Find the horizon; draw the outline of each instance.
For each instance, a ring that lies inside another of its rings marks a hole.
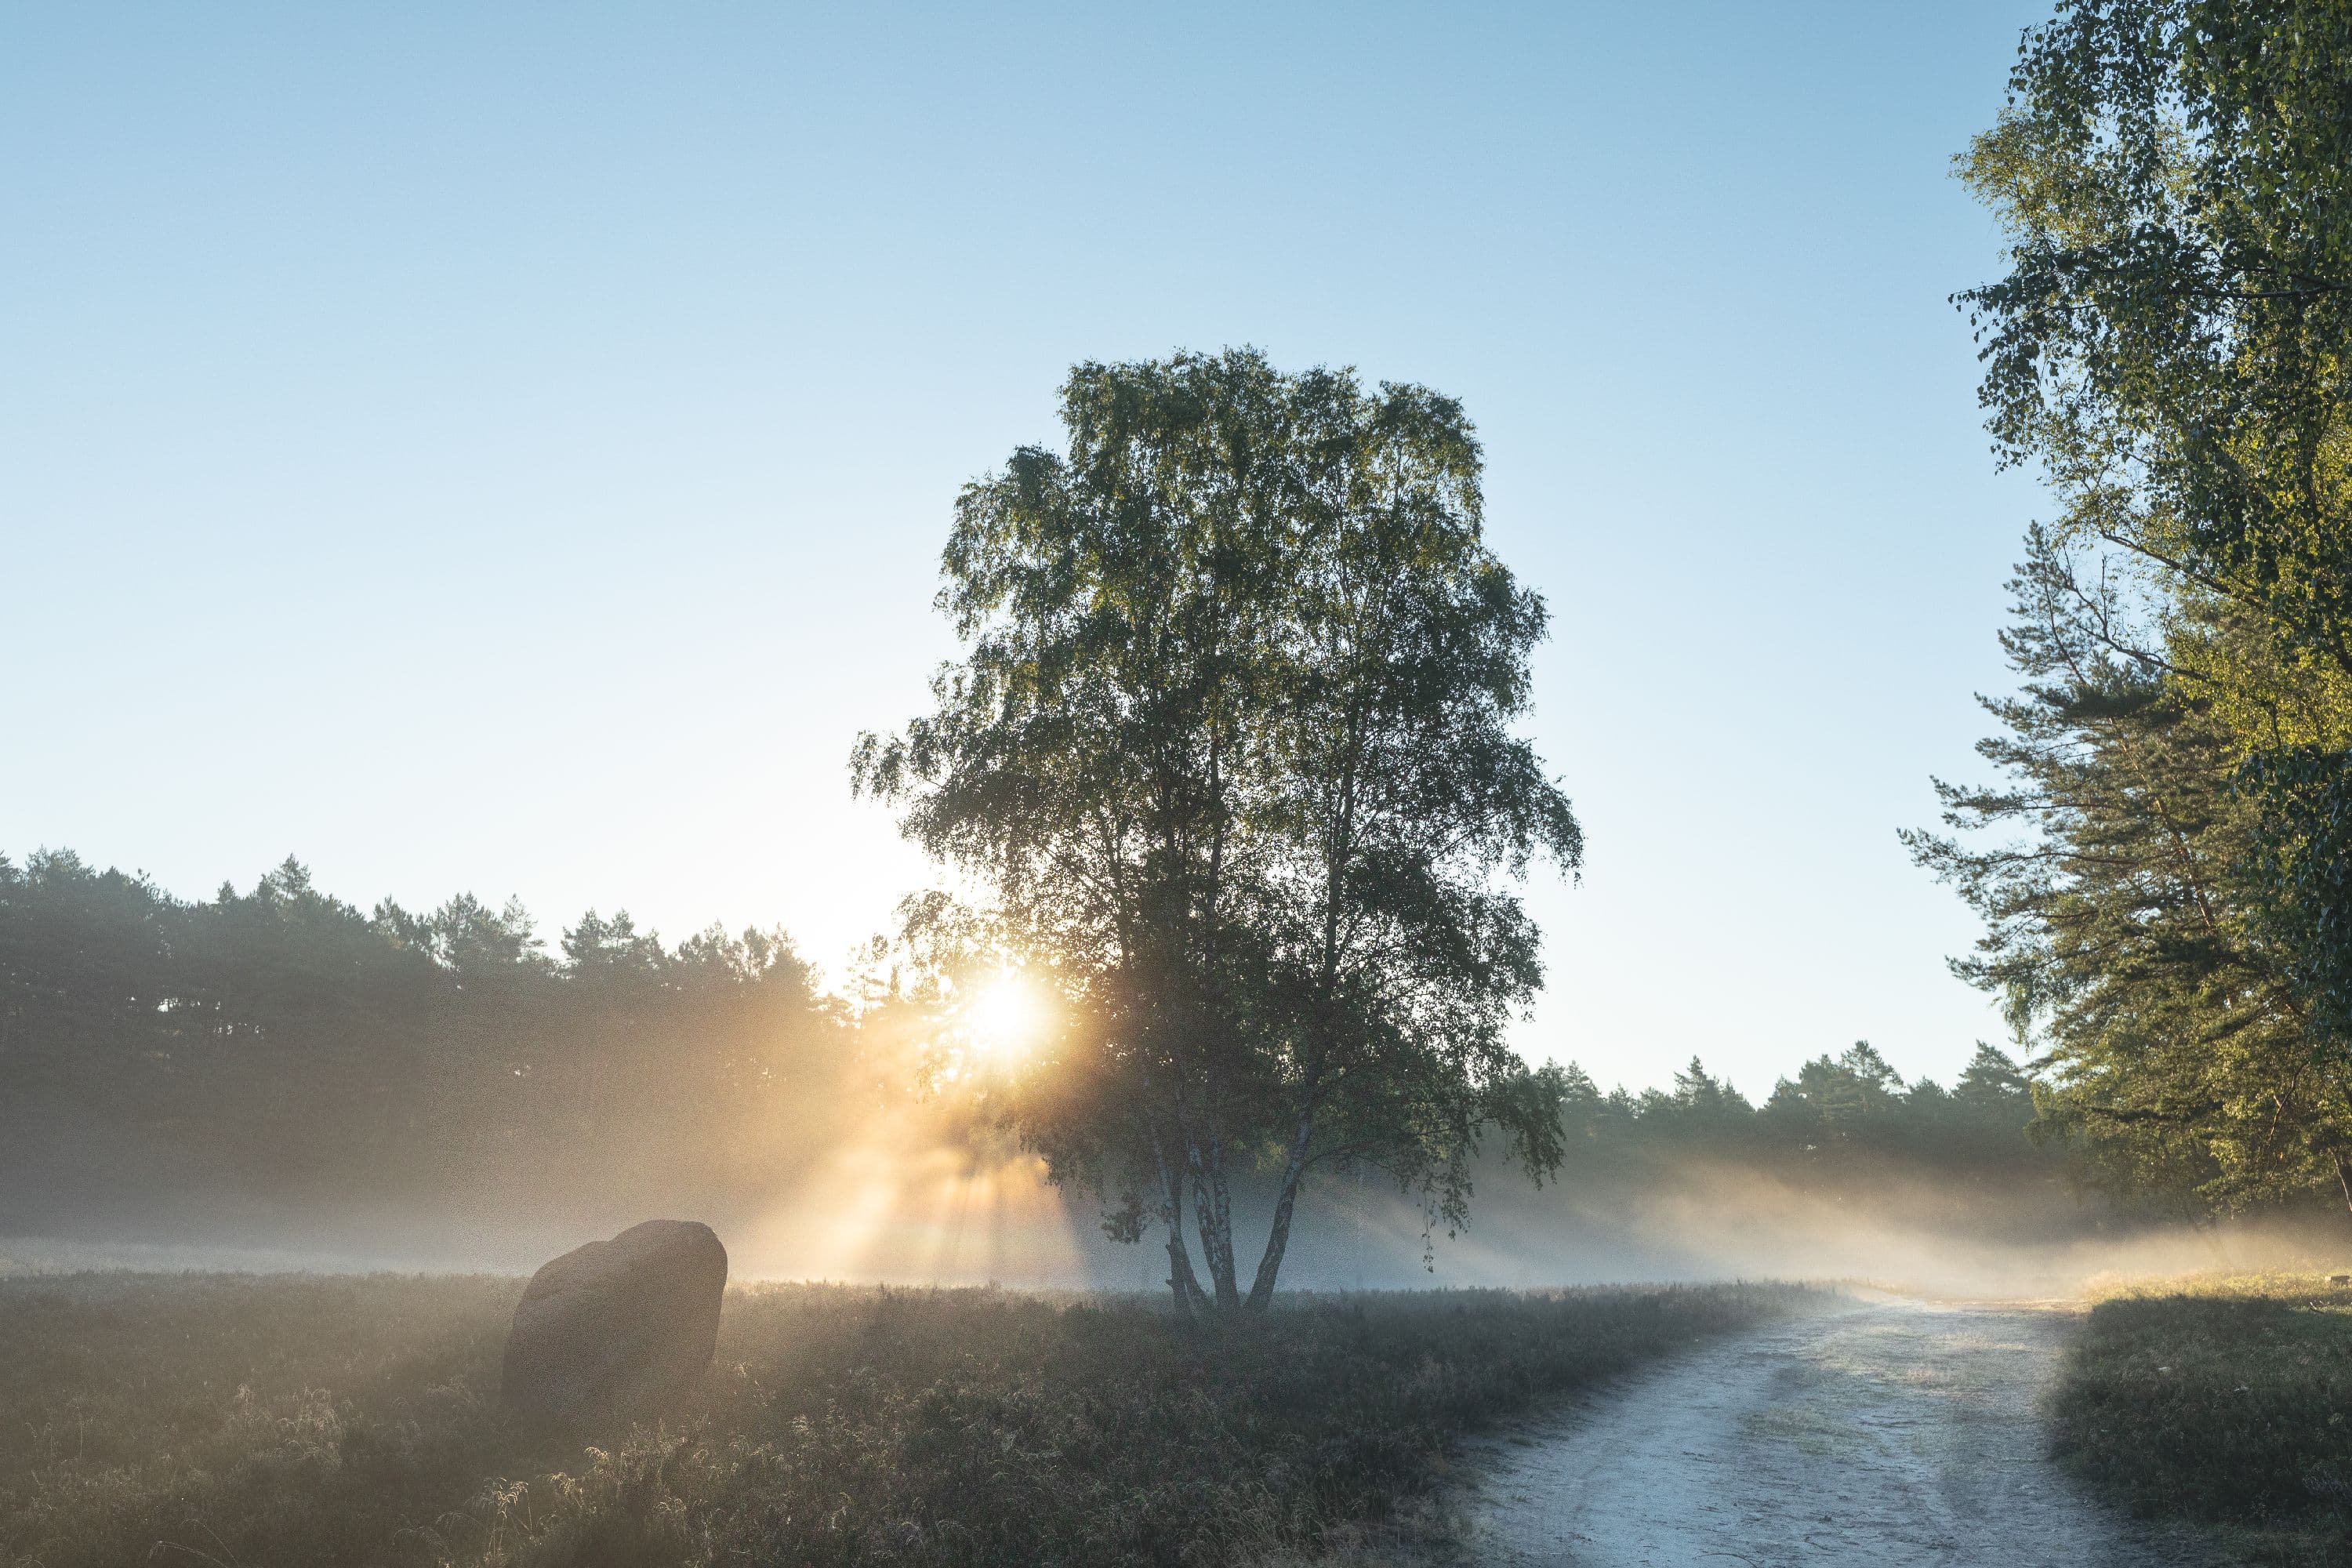
[[[1054,438],[1053,394],[1070,363],[1255,342],[1285,368],[1344,363],[1463,398],[1486,443],[1488,538],[1555,617],[1536,665],[1536,736],[1591,836],[1582,886],[1534,885],[1549,982],[1517,1046],[1639,1090],[1697,1056],[1752,1094],[1790,1064],[1868,1037],[1906,1078],[1951,1079],[1979,1039],[2005,1039],[1994,1005],[1944,972],[1977,928],[1894,840],[1936,814],[1927,775],[1973,776],[1974,692],[2009,685],[1992,632],[2037,487],[1986,456],[1968,326],[1946,298],[1995,270],[1995,230],[1943,165],[1993,115],[2030,5],[1895,16],[1854,5],[1764,17],[1728,5],[1636,16],[1526,10],[1443,21],[1388,9],[1343,32],[1235,13],[1224,27],[1032,11],[986,26],[957,17],[479,18],[432,8],[388,17],[24,15],[6,25],[0,133],[26,151],[0,177],[20,244],[1,258],[14,376],[0,403],[17,605],[0,638],[12,668],[0,799],[13,852],[62,847],[193,895],[297,856],[347,900],[520,898],[551,933],[592,906],[666,932],[780,924],[829,975],[934,873],[846,780],[854,735],[904,722],[952,641],[929,603],[953,495],[1022,443]]]
[[[590,921],[629,921],[637,937],[659,942],[673,955],[687,940],[709,934],[735,940],[753,934],[785,937],[793,957],[807,964],[814,991],[820,996],[860,1011],[856,969],[829,970],[793,944],[790,932],[757,923],[731,928],[715,921],[678,933],[636,924],[634,912],[623,907],[590,908],[568,919],[551,920],[527,907],[533,942],[558,975],[570,975],[577,969],[562,948],[574,931]],[[1739,1085],[1703,1058],[1688,1058],[1672,1066],[1660,1084],[1633,1084],[1604,1079],[1573,1058],[1556,1054],[1547,1059],[1584,1070],[1602,1095],[1640,1095],[1648,1090],[1667,1089],[1696,1061],[1714,1079],[1761,1107],[1776,1088],[1793,1084],[1797,1068],[1816,1061],[1827,1062],[1855,1047],[1877,1048],[1872,1041],[1860,1039],[1829,1044],[1777,1071],[1769,1085]],[[310,877],[310,868],[298,857],[291,856],[240,889],[231,878],[208,893],[194,894],[165,887],[135,868],[82,863],[98,875],[121,875],[147,882],[163,896],[192,906],[215,902],[224,894],[247,899],[260,890],[263,882],[293,866]],[[393,900],[362,900],[318,884],[313,878],[309,889],[345,906],[372,921],[394,912],[415,919],[429,916],[448,900],[473,896],[465,889],[426,905],[410,906]],[[1962,1075],[1958,1068],[1947,1075],[1898,1074],[1907,1089],[1932,1084],[1949,1090]],[[27,859],[46,853],[75,854],[68,847],[41,847],[23,856],[0,847],[0,868],[13,864],[22,870]],[[2021,1067],[2025,1064],[2006,1047],[1996,1046],[2006,1059]],[[503,900],[482,900],[491,910],[500,909]]]

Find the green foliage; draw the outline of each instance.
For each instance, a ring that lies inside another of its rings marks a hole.
[[[852,1096],[852,1061],[836,1019],[813,991],[810,973],[779,933],[705,931],[675,947],[592,911],[563,937],[562,962],[547,957],[525,911],[462,896],[423,916],[383,903],[370,915],[322,892],[291,858],[241,895],[229,888],[198,903],[58,850],[0,864],[0,1170],[47,1158],[50,1187],[97,1193],[133,1181],[149,1194],[196,1186],[260,1188],[289,1198],[406,1192],[438,1198],[490,1186],[519,1167],[589,1202],[603,1191],[718,1187],[792,1159]]]
[[[960,498],[940,597],[966,648],[934,681],[934,710],[895,737],[864,737],[853,763],[858,788],[900,803],[908,836],[985,887],[992,903],[977,924],[919,903],[917,931],[1020,952],[1060,990],[1072,1026],[1007,1110],[1061,1176],[1111,1189],[1114,1235],[1137,1235],[1147,1205],[1167,1226],[1176,1298],[1191,1300],[1181,1212],[1189,1185],[1217,1301],[1239,1301],[1228,1172],[1262,1157],[1280,1172],[1276,1221],[1249,1300],[1262,1307],[1273,1287],[1299,1180],[1317,1164],[1366,1163],[1425,1193],[1439,1218],[1462,1221],[1477,1142],[1494,1127],[1538,1168],[1556,1143],[1546,1079],[1525,1076],[1501,1034],[1540,982],[1537,935],[1516,890],[1533,857],[1577,865],[1581,836],[1569,805],[1515,726],[1528,707],[1528,661],[1546,613],[1482,542],[1479,447],[1459,404],[1417,386],[1361,387],[1349,373],[1279,374],[1254,351],[1075,369],[1062,392],[1066,452],[1027,447]]]
[[[2314,1036],[2331,1043],[2352,1040],[2352,753],[2305,746],[2273,748],[2252,755],[2241,770],[2241,783],[2255,802],[2254,841],[2248,854],[2265,933],[2277,942],[2279,966],[2294,982],[2299,999],[2309,1010]]]
[[[1814,1058],[1779,1083],[1760,1108],[1707,1072],[1696,1058],[1666,1090],[1601,1092],[1583,1071],[1570,1067],[1562,1073],[1563,1180],[1584,1191],[1608,1186],[1668,1193],[1696,1169],[1726,1169],[1858,1195],[1906,1173],[1952,1188],[2064,1187],[2072,1173],[2063,1140],[2031,1141],[2027,1130],[2036,1111],[2024,1071],[1997,1048],[1982,1043],[1951,1090],[1925,1078],[1906,1087],[1866,1041],[1843,1053]]]
[[[2284,1564],[2340,1563],[2352,1543],[2352,1293],[2315,1278],[2273,1276],[2204,1281],[2133,1291],[2097,1304],[2071,1350],[2051,1403],[2058,1456],[2094,1487],[2142,1516],[2189,1520],[2227,1527],[2230,1561]]]
[[[2044,1126],[2082,1138],[2126,1187],[2196,1194],[2219,1205],[2277,1198],[2330,1180],[2352,1120],[2334,1076],[2319,1069],[2318,1041],[2257,883],[2259,812],[2238,784],[2241,746],[2200,682],[2182,679],[2146,647],[2160,637],[2130,625],[2131,601],[2112,580],[2086,581],[2079,559],[2037,531],[2016,582],[2014,619],[2003,640],[2024,683],[2018,696],[1987,703],[2006,731],[1978,747],[2002,777],[1988,788],[1937,785],[1953,836],[1905,835],[1916,858],[1957,888],[1986,924],[1976,957],[1955,965],[1961,976],[2004,995],[2012,1026],[2046,1046]],[[2237,614],[2205,603],[2202,616],[2173,613],[2173,642],[2228,637]]]
[[[2352,488],[2347,348],[2352,333],[2352,26],[2330,0],[2065,0],[2052,22],[2030,34],[2011,79],[2011,107],[1961,163],[1964,175],[2006,220],[2012,239],[2007,276],[1964,297],[1990,333],[1983,397],[2003,455],[2043,465],[2068,501],[2066,528],[2135,551],[2256,615],[2290,658],[2352,673],[2352,554],[2345,525]]]
[[[730,1290],[715,1368],[680,1423],[612,1434],[588,1448],[543,1448],[486,1401],[517,1281],[82,1277],[0,1284],[0,1566],[67,1568],[151,1560],[271,1564],[630,1568],[740,1562],[933,1564],[1234,1563],[1424,1520],[1450,1442],[1468,1428],[1820,1298],[1798,1288],[1717,1287],[1519,1295],[1479,1292],[1304,1301],[1202,1331],[1131,1301],[796,1287]]]
[[[2006,777],[1990,790],[1945,790],[1947,820],[1962,829],[2023,828],[2023,840],[1991,849],[1923,836],[1912,847],[1985,916],[1988,936],[1964,973],[2006,994],[2021,1038],[2040,1031],[2051,1047],[2050,1122],[2081,1132],[2133,1181],[2231,1202],[2335,1180],[2352,1199],[2352,1037],[2345,1031],[2352,922],[2339,780],[2352,730],[2352,26],[2325,0],[2068,0],[2022,47],[2008,110],[1961,161],[1961,174],[2006,222],[2011,243],[2005,277],[1963,296],[1983,334],[1988,423],[2004,461],[2035,463],[2064,502],[2059,524],[2032,536],[2009,647],[2027,689],[1994,709],[2009,733],[1982,749]]]

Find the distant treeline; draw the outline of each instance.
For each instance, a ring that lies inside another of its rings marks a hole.
[[[621,915],[583,914],[548,948],[525,910],[459,896],[424,914],[385,901],[366,911],[328,895],[290,858],[242,894],[226,885],[210,900],[178,900],[144,877],[95,868],[67,850],[0,860],[0,1173],[23,1198],[28,1176],[126,1190],[168,1184],[312,1199],[557,1193],[588,1205],[614,1195],[773,1190],[912,1085],[908,1011],[824,994],[782,932],[707,931],[670,945]],[[1846,1183],[1899,1165],[1981,1182],[2053,1175],[2063,1157],[2026,1137],[2033,1108],[2024,1075],[1997,1050],[1983,1047],[1952,1089],[1903,1081],[1866,1043],[1807,1063],[1757,1106],[1694,1061],[1668,1090],[1602,1092],[1580,1068],[1565,1069],[1566,1179],[1665,1183],[1696,1163],[1763,1167],[1789,1179]]]
[[[825,1143],[856,1085],[848,1029],[781,933],[710,930],[668,946],[618,916],[583,915],[549,952],[524,910],[460,896],[425,914],[386,901],[365,912],[320,890],[291,858],[241,894],[225,885],[211,900],[183,901],[142,876],[96,870],[69,851],[43,851],[17,865],[0,856],[0,1148],[101,1185],[167,1180],[320,1197],[478,1190],[526,1180],[540,1190],[701,1189],[774,1177]]]
[[[1841,1054],[1809,1060],[1758,1106],[1693,1058],[1668,1090],[1601,1092],[1581,1070],[1570,1068],[1565,1108],[1570,1165],[1589,1171],[1656,1162],[1706,1161],[1767,1167],[1782,1175],[1845,1182],[1890,1166],[1909,1166],[1980,1183],[2059,1175],[2068,1168],[2063,1142],[2036,1142],[2028,1132],[2035,1112],[2028,1077],[2010,1057],[1982,1042],[1950,1089],[1925,1077],[1907,1085],[1868,1042],[1858,1042]]]

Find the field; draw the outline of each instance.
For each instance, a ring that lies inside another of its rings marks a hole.
[[[1434,1500],[1457,1436],[1713,1335],[1817,1303],[1817,1292],[1778,1286],[1379,1295],[1293,1301],[1265,1318],[1188,1330],[1134,1299],[796,1286],[730,1289],[717,1360],[695,1404],[676,1421],[560,1447],[521,1431],[497,1408],[498,1356],[520,1280],[499,1278],[79,1275],[0,1284],[0,1568],[62,1568],[120,1563],[477,1565],[789,1563],[1228,1563],[1445,1554],[1448,1521]]]
[[[2328,1285],[2324,1277],[2273,1274],[2179,1281],[2134,1288],[2097,1303],[2067,1358],[2053,1403],[2060,1457],[2098,1491],[2146,1518],[2191,1521],[2219,1531],[2233,1561],[2276,1564],[2336,1563],[2352,1560],[2352,1289]]]

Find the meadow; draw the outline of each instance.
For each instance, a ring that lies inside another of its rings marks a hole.
[[[795,1285],[740,1285],[729,1290],[717,1359],[693,1402],[673,1420],[563,1442],[520,1426],[497,1405],[498,1355],[521,1280],[509,1278],[81,1274],[0,1283],[0,1568],[90,1568],[124,1563],[608,1568],[744,1562],[920,1564],[1444,1561],[1453,1542],[1442,1490],[1453,1444],[1472,1430],[1720,1333],[1821,1304],[1825,1293],[1798,1286],[1743,1285],[1287,1298],[1268,1315],[1189,1327],[1141,1299]]]
[[[2352,1561],[2352,1288],[2331,1284],[2325,1276],[2273,1273],[2167,1281],[2124,1288],[2094,1304],[2051,1400],[2056,1453],[2094,1490],[2142,1517],[2201,1526],[2216,1534],[2231,1561],[2289,1566]]]

